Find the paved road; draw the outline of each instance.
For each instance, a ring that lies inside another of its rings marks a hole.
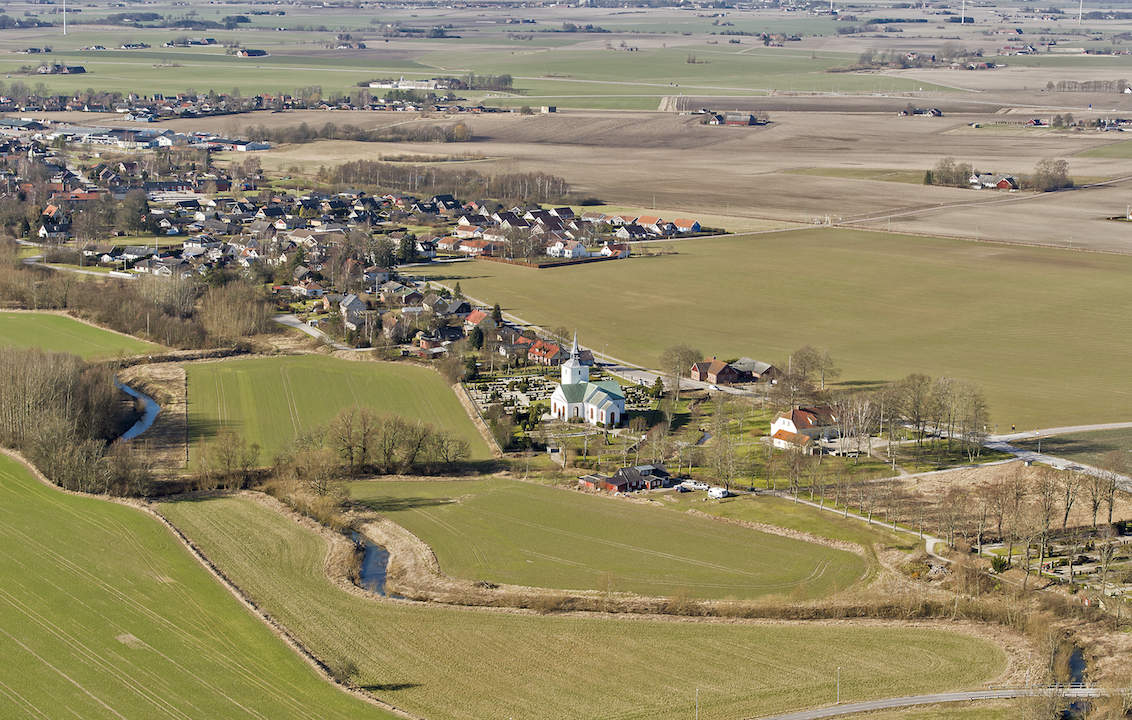
[[[353,348],[334,340],[320,330],[303,322],[293,315],[287,314],[280,314],[273,317],[275,322],[300,331],[322,341],[337,350],[343,350],[359,352],[370,350],[370,348]]]
[[[1034,696],[1054,692],[1067,697],[1098,697],[1115,692],[1102,688],[1072,687],[1059,688],[1006,688],[982,691],[947,693],[904,697],[840,705],[793,713],[761,718],[761,720],[809,720],[891,708],[952,702]]]

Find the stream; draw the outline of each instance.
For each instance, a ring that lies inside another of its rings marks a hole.
[[[358,585],[383,597],[401,598],[400,594],[386,594],[385,585],[389,556],[389,552],[383,547],[374,543],[355,530],[351,535],[352,540],[356,543],[364,546],[364,553],[359,572]]]
[[[160,406],[151,398],[115,379],[116,386],[129,395],[143,401],[145,408],[141,418],[125,433],[118,440],[126,441],[134,439],[151,427],[160,412]]]

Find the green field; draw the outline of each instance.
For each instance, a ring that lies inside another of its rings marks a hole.
[[[411,531],[433,549],[445,574],[462,579],[572,590],[598,590],[612,577],[621,591],[653,596],[670,596],[680,591],[699,598],[747,600],[775,595],[801,600],[826,596],[861,579],[867,563],[855,554],[610,497],[589,495],[530,483],[489,478],[465,482],[362,482],[349,484],[351,496]]]
[[[894,380],[916,372],[977,382],[986,389],[992,421],[1002,427],[1049,426],[1127,420],[1132,384],[1126,361],[1132,342],[1132,319],[1122,309],[1132,303],[1132,257],[834,229],[807,229],[788,232],[670,242],[677,254],[541,270],[484,262],[459,263],[413,271],[430,279],[460,285],[465,293],[543,327],[577,329],[582,344],[593,349],[607,345],[611,356],[655,368],[663,348],[682,341],[720,359],[745,355],[785,366],[789,353],[807,344],[827,349],[843,370],[842,382],[873,383]],[[1088,358],[1088,372],[1051,373],[1071,358]]]
[[[0,313],[0,346],[17,347],[35,347],[50,351],[71,353],[86,358],[138,355],[159,350],[159,346],[126,336],[94,327],[65,316],[46,313]]]
[[[254,718],[385,718],[392,717],[346,695],[323,680],[198,564],[161,523],[136,509],[91,498],[68,495],[39,483],[20,464],[0,455],[0,548],[0,617],[0,716],[7,718],[114,718],[118,720]]]
[[[430,370],[406,364],[339,360],[322,356],[310,355],[187,365],[189,435],[195,446],[225,427],[242,435],[248,444],[259,443],[265,459],[292,440],[298,432],[329,423],[342,408],[359,405],[445,428],[470,441],[473,460],[490,459],[490,452],[456,397],[438,374]]]
[[[1119,451],[1127,458],[1127,453],[1132,451],[1132,429],[1107,429],[1052,436],[1041,438],[1040,448],[1043,453],[1097,467],[1101,466],[1106,455],[1114,451]],[[1037,451],[1039,447],[1038,439],[1026,439],[1011,442],[1012,445],[1030,450]]]
[[[695,690],[699,688],[701,718],[735,718],[757,716],[834,703],[836,667],[842,667],[843,702],[980,686],[1006,669],[1004,651],[982,640],[941,630],[825,625],[653,621],[619,617],[544,616],[395,603],[351,595],[332,586],[325,574],[326,541],[300,525],[248,499],[218,498],[162,505],[162,510],[232,578],[319,656],[349,656],[359,667],[358,682],[394,704],[432,720],[478,720],[485,717],[602,718],[690,718],[695,712]]]
[[[922,547],[923,543],[911,535],[894,533],[879,524],[867,524],[851,517],[843,518],[841,514],[817,509],[785,498],[744,495],[718,503],[698,503],[701,493],[677,494],[676,508],[681,510],[694,508],[713,515],[733,519],[777,526],[835,540],[855,543],[871,548],[874,543],[908,550],[917,547]],[[803,491],[802,498],[807,497]]]
[[[1090,149],[1077,154],[1080,156],[1085,157],[1111,158],[1122,159],[1132,159],[1132,141],[1125,141]]]

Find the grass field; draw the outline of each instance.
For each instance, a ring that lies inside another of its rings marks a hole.
[[[280,358],[239,360],[230,362],[187,365],[189,436],[195,445],[226,427],[242,435],[248,444],[259,443],[265,459],[293,439],[297,432],[330,422],[342,408],[357,404],[450,430],[469,441],[474,461],[490,458],[489,450],[456,397],[436,372],[411,365],[339,360],[320,356],[296,356]]]
[[[321,656],[346,656],[358,663],[359,682],[396,705],[433,720],[472,720],[486,717],[603,718],[688,718],[694,714],[696,688],[700,689],[701,717],[736,718],[765,715],[834,702],[836,667],[842,667],[842,700],[846,701],[974,687],[997,676],[1005,667],[1004,652],[987,642],[955,633],[935,630],[827,625],[663,622],[607,617],[541,616],[395,604],[350,595],[335,588],[324,575],[325,542],[307,529],[247,499],[220,498],[162,505],[162,511],[265,608]]]
[[[1108,453],[1115,451],[1126,453],[1132,450],[1132,429],[1110,429],[1082,432],[1041,438],[1041,451],[1054,456],[1093,466],[1100,466]],[[1016,446],[1037,451],[1039,444],[1036,439],[1026,439],[1011,442]]]
[[[71,496],[38,483],[20,464],[0,455],[0,548],[0,617],[0,716],[7,718],[174,718],[205,720],[228,718],[391,718],[329,685],[210,576],[158,521],[137,510],[91,498]]]
[[[680,590],[699,598],[748,600],[773,595],[807,599],[826,596],[859,580],[865,571],[865,560],[850,553],[614,498],[588,495],[535,484],[489,478],[464,482],[366,482],[349,484],[350,495],[413,532],[432,548],[446,574],[460,579],[574,590],[600,590],[611,576],[620,590],[644,595],[669,596]]]
[[[790,352],[807,344],[827,349],[843,370],[842,381],[866,383],[894,380],[915,372],[973,381],[985,387],[993,423],[1023,427],[1127,420],[1132,383],[1125,369],[1132,321],[1119,309],[1132,301],[1132,289],[1125,280],[1132,267],[1132,258],[846,230],[810,229],[753,236],[734,236],[673,243],[678,254],[537,271],[484,261],[419,270],[421,275],[453,285],[458,280],[464,293],[542,326],[577,328],[581,342],[592,349],[609,345],[609,355],[655,368],[663,348],[682,341],[718,358],[746,356],[784,365]],[[1068,357],[1089,358],[1088,372],[1051,377],[1049,369],[1063,364]]]
[[[835,540],[857,543],[870,548],[876,542],[890,547],[910,549],[924,545],[913,536],[894,533],[878,524],[869,525],[853,518],[843,518],[840,514],[821,510],[783,498],[745,495],[717,503],[698,503],[701,493],[678,494],[676,508],[681,510],[691,508],[722,517],[777,526]]]
[[[1132,141],[1121,142],[1090,149],[1079,153],[1080,156],[1085,157],[1112,158],[1119,159],[1132,159]]]
[[[45,313],[0,313],[0,346],[19,347],[37,347],[45,350],[71,353],[85,358],[136,355],[158,350],[159,346],[129,337],[97,328],[64,316]]]

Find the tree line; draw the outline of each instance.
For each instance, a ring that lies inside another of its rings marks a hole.
[[[150,490],[151,474],[144,460],[128,446],[111,444],[126,416],[109,366],[90,364],[71,354],[48,352],[38,349],[0,348],[0,442],[23,453],[50,481],[69,490],[120,495],[144,495]]]
[[[1055,83],[1051,81],[1047,83],[1046,90],[1057,92],[1081,92],[1104,93],[1123,93],[1130,86],[1126,79],[1121,78],[1116,80],[1103,80],[1081,81],[1062,80]]]
[[[381,414],[368,407],[356,405],[345,408],[326,426],[316,426],[298,433],[291,443],[273,458],[270,472],[278,480],[290,481],[305,492],[318,496],[332,495],[342,479],[369,473],[432,473],[442,470],[451,471],[467,461],[471,453],[470,442],[448,430],[393,414]],[[256,444],[248,445],[240,435],[229,430],[223,430],[201,448],[198,470],[198,485],[204,488],[224,487],[237,490],[247,485],[259,464],[260,448]]]
[[[32,310],[59,309],[115,330],[173,348],[194,349],[224,346],[239,342],[252,335],[272,331],[273,307],[260,289],[243,280],[220,277],[221,284],[212,285],[193,279],[145,277],[136,280],[96,279],[78,280],[76,274],[0,261],[0,298]]]
[[[570,186],[564,179],[543,173],[505,173],[486,175],[474,170],[430,167],[387,163],[369,160],[357,160],[334,167],[320,167],[317,178],[320,182],[353,186],[365,186],[412,193],[449,194],[459,197],[519,198],[534,202],[557,202],[570,194]]]
[[[246,128],[245,133],[249,140],[277,144],[300,144],[322,139],[346,140],[360,142],[437,142],[446,143],[470,141],[473,137],[469,128],[463,121],[447,125],[425,124],[399,125],[366,130],[350,124],[338,125],[327,121],[321,128],[314,128],[305,123],[290,127],[268,128],[264,125]]]

